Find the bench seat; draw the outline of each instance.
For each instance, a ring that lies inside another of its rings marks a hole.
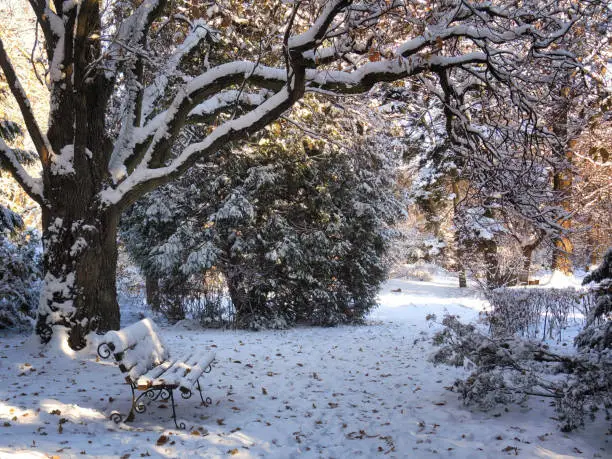
[[[214,360],[215,354],[211,352],[203,356],[191,355],[185,359],[173,360],[167,360],[158,365],[139,377],[136,381],[136,385],[139,390],[145,390],[152,387],[163,386],[178,388],[182,391],[191,390],[201,376],[211,364]]]

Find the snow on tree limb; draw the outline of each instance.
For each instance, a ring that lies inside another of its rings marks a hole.
[[[330,0],[315,4],[320,12],[313,22],[294,24],[292,19],[285,19],[283,47],[285,66],[272,67],[256,62],[238,60],[220,64],[195,77],[185,76],[186,81],[177,91],[169,86],[170,77],[176,74],[184,59],[206,39],[215,41],[216,33],[202,20],[192,22],[186,38],[170,54],[153,80],[143,78],[148,49],[147,39],[153,23],[164,14],[167,0],[150,0],[136,5],[130,15],[120,20],[107,48],[102,50],[96,62],[111,84],[119,84],[124,95],[121,127],[103,171],[113,182],[97,194],[106,205],[130,202],[153,186],[173,178],[195,161],[213,153],[219,145],[243,138],[277,118],[307,90],[333,94],[356,94],[366,92],[379,82],[388,82],[427,72],[450,76],[450,70],[462,70],[463,82],[453,80],[446,92],[462,99],[468,90],[478,90],[478,86],[497,79],[508,85],[521,54],[529,50],[543,51],[565,34],[573,22],[570,15],[557,8],[545,13],[531,8],[531,1],[519,9],[487,3],[458,2],[440,9],[438,13],[428,18],[424,29],[402,26],[396,33],[412,33],[416,29],[420,35],[402,43],[394,39],[385,44],[385,51],[367,60],[361,56],[371,51],[373,35],[368,30],[381,25],[386,13],[392,12],[409,23],[412,19],[410,6],[396,0],[385,4]],[[45,0],[29,0],[48,40],[52,38],[56,46],[51,54],[51,78],[56,87],[62,76],[65,53],[72,46],[85,49],[100,16],[94,1],[85,0],[76,8],[61,8],[53,13]],[[177,156],[173,148],[185,125],[194,122],[207,123],[233,107],[239,107],[243,116],[225,121],[200,142],[189,146]],[[479,148],[478,138],[491,134],[465,117],[460,104],[446,109],[469,138],[457,138],[464,148]],[[159,102],[174,96],[165,109],[156,112]],[[75,154],[86,150],[86,146],[74,141]],[[334,65],[344,60],[353,64],[348,70]],[[560,59],[568,58],[562,51],[554,51]],[[299,27],[300,33],[292,35],[292,29]],[[305,6],[299,1],[294,12]],[[514,48],[509,43],[521,44]]]
[[[63,34],[63,22],[54,11],[52,11],[49,5],[49,0],[29,0],[30,5],[36,16],[38,23],[41,27],[45,40],[45,44],[49,60],[52,60],[57,39]]]
[[[177,70],[182,60],[189,54],[204,40],[208,38],[214,41],[214,37],[217,32],[213,30],[202,20],[197,20],[192,23],[190,32],[168,59],[166,64],[162,70],[151,84],[144,89],[143,94],[143,99],[141,111],[141,119],[146,120],[154,109],[156,103],[166,93],[168,82],[168,76],[174,74]]]
[[[38,203],[42,205],[44,201],[43,188],[42,180],[34,178],[29,174],[21,164],[10,147],[0,137],[0,164],[9,171],[13,177],[30,197]]]
[[[204,122],[211,121],[220,112],[229,107],[239,107],[243,108],[247,107],[254,108],[262,104],[271,93],[270,91],[264,89],[256,93],[252,93],[236,90],[229,90],[218,93],[209,99],[196,106],[189,114],[189,122]]]

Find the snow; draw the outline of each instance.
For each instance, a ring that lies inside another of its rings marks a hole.
[[[557,288],[572,288],[581,289],[581,279],[576,277],[572,275],[568,275],[560,271],[553,271],[541,279],[540,280],[540,287]]]
[[[73,166],[74,158],[74,145],[70,144],[65,146],[60,150],[60,154],[51,154],[51,173],[58,175],[74,174],[75,170]]]
[[[554,412],[548,401],[534,400],[522,407],[513,405],[487,413],[468,410],[453,392],[443,389],[467,373],[462,369],[432,365],[427,359],[433,348],[429,340],[437,328],[424,318],[428,314],[458,313],[463,320],[474,320],[486,304],[473,289],[456,289],[457,279],[436,271],[431,282],[397,279],[388,281],[380,295],[381,307],[371,314],[368,325],[330,328],[302,327],[284,331],[246,332],[201,329],[197,323],[186,320],[160,330],[171,352],[216,352],[217,361],[211,373],[204,375],[202,389],[214,401],[210,407],[199,406],[198,394],[188,401],[177,397],[177,416],[189,427],[184,431],[175,430],[169,407],[153,406],[129,424],[115,424],[107,418],[114,409],[126,414],[130,406],[130,392],[115,364],[96,360],[91,346],[88,354],[80,352],[73,358],[32,349],[22,335],[0,334],[0,373],[3,377],[0,392],[0,457],[124,457],[196,457],[289,458],[294,457],[487,458],[514,456],[529,458],[609,457],[610,441],[606,421],[600,420],[574,433],[560,433],[553,418]],[[125,305],[122,316],[137,322],[136,311]],[[157,442],[163,434],[168,440]]]

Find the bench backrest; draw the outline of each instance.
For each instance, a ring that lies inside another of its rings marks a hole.
[[[106,332],[98,349],[98,354],[105,359],[112,354],[122,372],[127,373],[126,380],[131,383],[135,383],[140,376],[169,359],[169,353],[153,321],[149,317],[142,320],[120,330]]]

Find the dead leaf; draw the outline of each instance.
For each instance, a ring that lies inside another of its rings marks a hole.
[[[509,445],[502,449],[502,452],[508,452],[506,453],[514,452],[515,455],[518,455],[518,449],[519,448],[512,446]]]
[[[162,435],[157,439],[156,444],[158,446],[159,446],[163,445],[167,443],[169,439],[168,436],[164,435]]]

